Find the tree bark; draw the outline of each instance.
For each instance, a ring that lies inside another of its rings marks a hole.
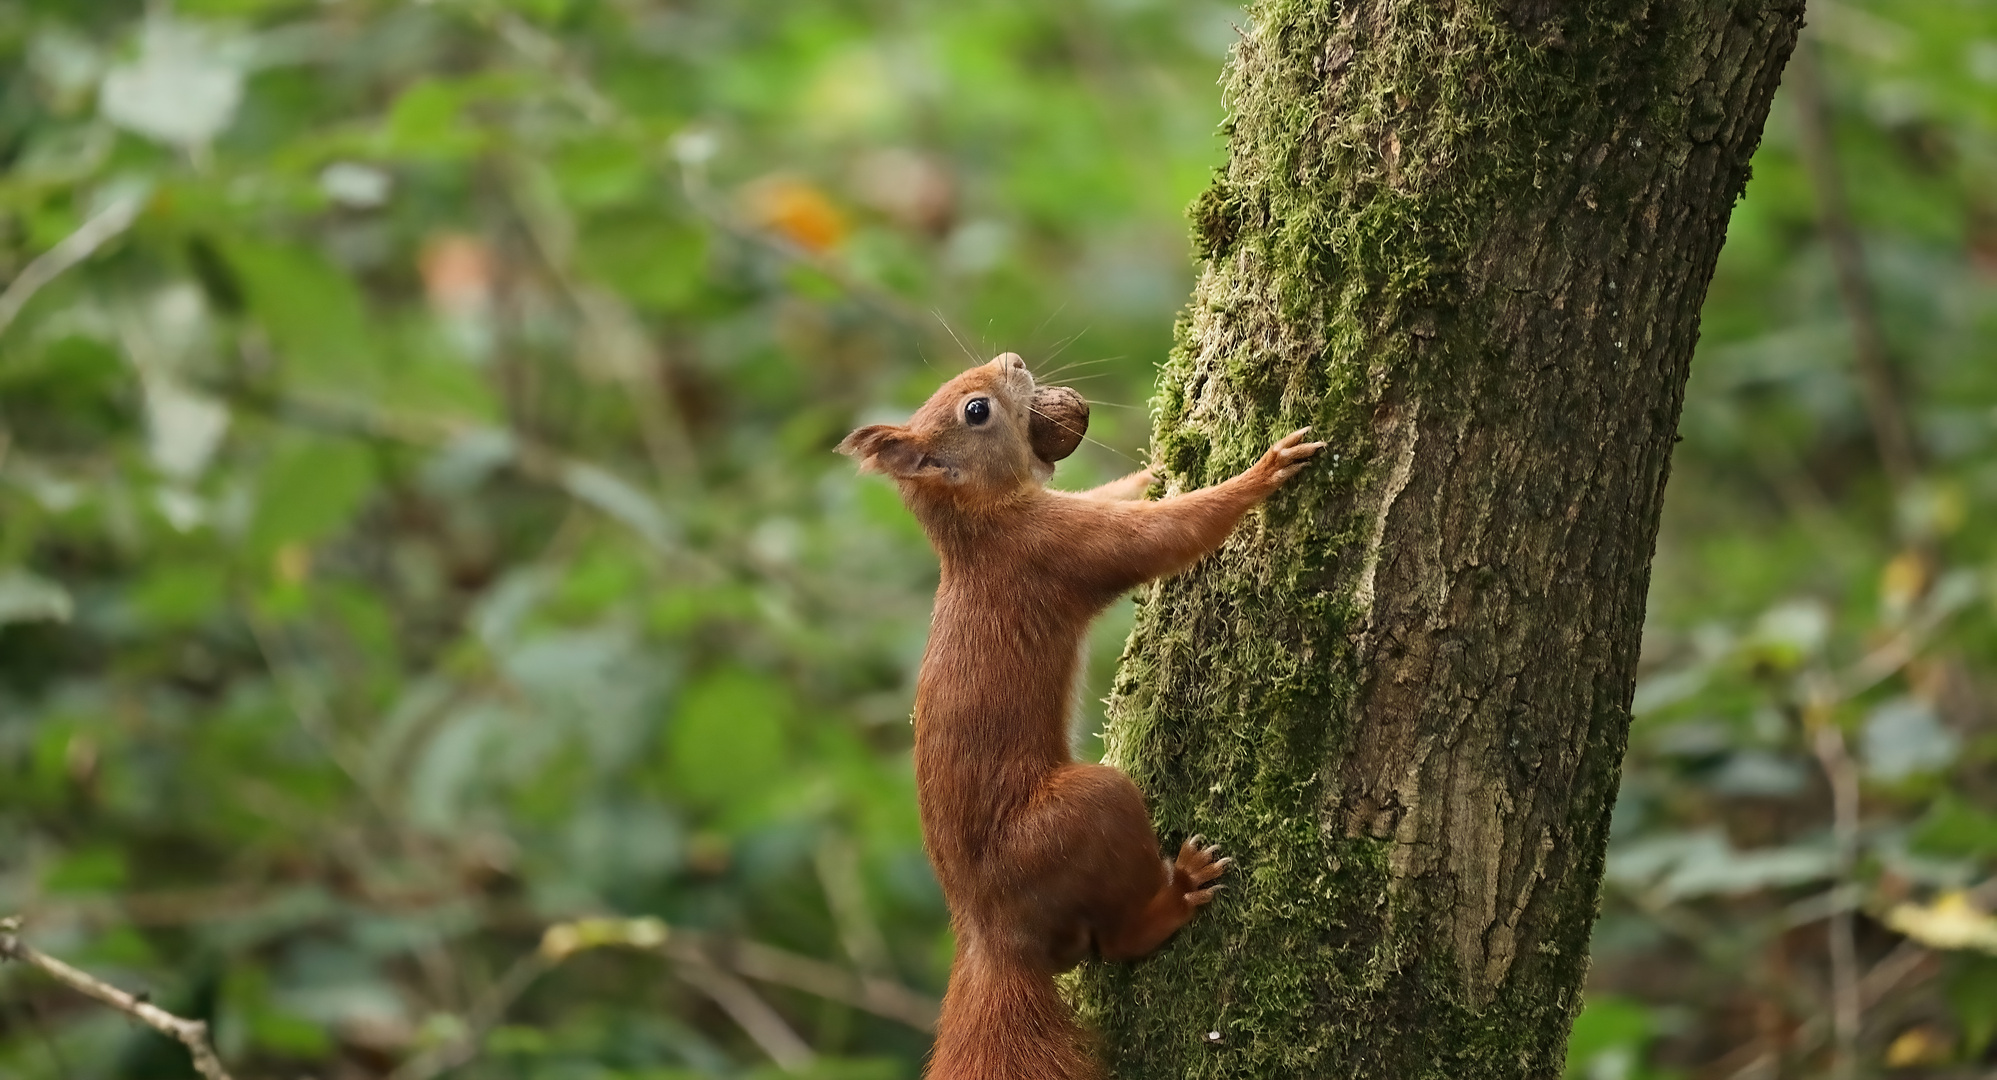
[[[1308,423],[1330,447],[1211,559],[1146,593],[1112,694],[1111,756],[1146,789],[1166,840],[1203,832],[1236,858],[1227,892],[1156,958],[1131,967],[1089,966],[1073,987],[1120,1078],[1556,1077],[1582,986],[1629,715],[1651,557],[1701,303],[1803,8],[1797,0],[1257,0],[1228,73],[1230,163],[1192,209],[1203,272],[1160,382],[1154,449],[1170,490],[1197,488],[1241,469],[1279,433]]]

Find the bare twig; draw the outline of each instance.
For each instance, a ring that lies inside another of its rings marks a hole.
[[[518,430],[500,429],[505,441],[500,460],[520,478],[556,488],[574,501],[589,506],[633,532],[654,549],[683,562],[704,564],[706,557],[673,541],[664,513],[649,494],[609,468],[582,457],[564,454]],[[453,440],[481,430],[477,427],[446,418],[434,418],[355,405],[313,396],[263,393],[238,384],[213,384],[205,388],[228,398],[233,405],[276,420],[317,431],[400,444],[428,450],[447,447]],[[627,486],[648,503],[641,511],[619,498],[602,493],[607,485],[620,490]]]
[[[1834,1057],[1832,1075],[1840,1080],[1847,1080],[1856,1073],[1856,1044],[1862,1022],[1863,1001],[1855,935],[1855,913],[1849,905],[1835,905],[1828,920],[1828,943],[1832,973]],[[1841,731],[1825,710],[1815,710],[1811,743],[1831,787],[1837,882],[1841,888],[1850,882],[1857,854],[1860,813],[1859,773],[1846,748]]]
[[[829,830],[816,848],[814,855],[815,869],[847,956],[860,971],[870,974],[890,970],[889,952],[884,934],[873,917],[867,899],[857,850],[850,837],[837,830]]]
[[[1860,984],[1861,1002],[1868,1007],[1877,1004],[1902,985],[1910,980],[1919,981],[1933,975],[1939,969],[1936,953],[1911,939],[1903,942],[1867,972]]]
[[[41,970],[59,982],[131,1016],[159,1032],[180,1041],[188,1050],[194,1066],[206,1080],[231,1080],[209,1043],[207,1025],[204,1021],[183,1019],[47,955],[22,942],[18,935],[22,923],[18,915],[0,920],[0,959],[24,962]]]
[[[1841,301],[1850,322],[1862,394],[1881,464],[1897,493],[1904,493],[1919,477],[1920,457],[1896,379],[1892,358],[1866,271],[1863,251],[1839,168],[1828,98],[1825,92],[1815,40],[1807,34],[1793,53],[1789,81],[1796,100],[1802,158],[1818,201],[1819,223],[1831,256]]]
[[[509,45],[535,63],[550,69],[558,76],[562,85],[591,123],[606,127],[618,126],[626,120],[615,104],[595,88],[558,42],[513,13],[496,9],[478,12],[492,17],[495,30]]]
[[[640,434],[661,484],[683,483],[695,458],[693,440],[679,409],[662,387],[659,357],[622,300],[609,291],[589,286],[577,278],[572,265],[576,225],[558,201],[539,197],[528,179],[529,169],[537,167],[524,160],[514,161],[508,171],[510,197],[532,247],[544,269],[557,283],[583,327],[577,338],[577,364],[587,366],[583,350],[618,345],[642,349],[643,362],[637,365],[609,363],[610,372],[632,394]]]
[[[891,979],[860,974],[846,967],[753,940],[712,938],[673,928],[662,951],[676,962],[697,951],[702,959],[755,981],[781,986],[858,1009],[924,1032],[933,1032],[940,1007],[937,999]],[[180,926],[241,919],[273,903],[271,895],[234,887],[130,894],[114,903],[72,903],[55,910],[61,918],[93,924],[127,922],[144,926]],[[377,882],[360,882],[361,899],[370,911],[419,912],[462,900],[458,893],[428,885],[390,887]],[[521,931],[543,926],[541,919],[522,907],[483,906],[483,925]],[[1687,929],[1686,939],[1696,941],[1710,937],[1705,927]]]
[[[1729,1080],[1757,1080],[1761,1077],[1773,1075],[1779,1060],[1779,1048],[1764,1036],[1758,1033],[1747,1041],[1721,1057],[1703,1066],[1698,1070],[1701,1075],[1719,1077]]]
[[[921,313],[888,289],[876,286],[851,273],[842,263],[760,230],[744,228],[714,204],[697,172],[682,170],[683,188],[693,208],[721,231],[817,271],[858,302],[917,336],[926,334]],[[469,4],[467,10],[531,63],[550,71],[589,122],[610,130],[642,137],[650,135],[609,97],[596,88],[586,72],[557,41],[516,16]]]
[[[795,1033],[781,1015],[744,982],[720,968],[696,959],[691,959],[678,965],[676,972],[680,978],[711,999],[783,1070],[794,1073],[808,1069],[816,1059],[809,1045]]]
[[[935,999],[890,980],[861,976],[840,966],[753,941],[737,941],[702,949],[704,956],[750,979],[784,986],[854,1007],[926,1032],[934,1032],[940,1005]],[[667,948],[676,958],[699,946],[681,939]]]
[[[4,333],[32,297],[43,287],[69,269],[85,260],[102,245],[128,228],[136,218],[142,202],[137,195],[127,195],[116,199],[62,240],[30,262],[0,295],[0,333]]]
[[[467,1063],[478,1055],[488,1031],[500,1021],[510,1006],[538,979],[558,962],[537,949],[519,958],[481,998],[456,1036],[408,1060],[391,1073],[389,1080],[428,1080]]]
[[[673,930],[655,918],[592,918],[548,926],[537,949],[519,959],[495,985],[482,996],[453,1037],[402,1063],[389,1080],[431,1080],[478,1057],[486,1036],[534,981],[579,951],[610,946],[641,949],[665,957],[685,982],[714,1001],[774,1061],[787,1071],[800,1071],[813,1061],[813,1051],[768,1003],[736,975],[782,985],[858,1008],[932,1032],[939,1007],[934,1000],[892,982],[860,976],[840,967],[753,942],[738,942],[724,949],[705,946],[697,935]]]
[[[300,674],[298,662],[279,632],[249,604],[243,604],[244,619],[274,686],[291,710],[301,731],[320,746],[329,761],[351,782],[367,804],[389,826],[405,851],[413,850],[414,842],[397,812],[392,796],[347,741],[340,738],[327,696]],[[369,862],[363,842],[356,842],[361,863]]]
[[[1866,546],[1856,531],[1836,512],[1828,495],[1811,475],[1796,453],[1779,438],[1771,437],[1765,432],[1749,440],[1749,449],[1766,481],[1774,490],[1791,516],[1797,519],[1812,542],[1819,557],[1847,574],[1857,571]]]
[[[1747,988],[1777,1003],[1790,1014],[1801,1014],[1814,1010],[1816,1002],[1809,1000],[1789,982],[1768,972],[1762,964],[1743,968],[1742,950],[1734,944],[1742,938],[1756,935],[1756,931],[1706,919],[1687,905],[1675,904],[1663,898],[1655,890],[1619,889],[1619,893],[1662,930],[1698,954],[1702,961],[1720,970],[1740,970]]]

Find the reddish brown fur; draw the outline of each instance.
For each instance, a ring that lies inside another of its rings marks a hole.
[[[1163,860],[1142,797],[1132,780],[1111,766],[1075,762],[1069,753],[1067,727],[1080,644],[1089,622],[1125,589],[1184,568],[1219,545],[1242,515],[1287,479],[1321,446],[1293,432],[1244,473],[1208,488],[1155,502],[1138,501],[1152,479],[1144,471],[1081,494],[1045,490],[1053,465],[1035,456],[1028,434],[1035,383],[1019,356],[1007,354],[951,379],[904,425],[877,425],[852,432],[839,449],[893,478],[939,554],[942,574],[915,700],[915,760],[925,841],[953,916],[958,945],[928,1074],[931,1080],[1080,1080],[1100,1073],[1051,980],[1092,952],[1111,961],[1136,959],[1158,947],[1211,898],[1228,861],[1189,838],[1174,861]],[[966,422],[965,405],[982,396],[992,411],[982,426]]]

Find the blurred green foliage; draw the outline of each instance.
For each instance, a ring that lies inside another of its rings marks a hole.
[[[568,958],[512,1000],[505,974],[563,919],[649,914],[722,950],[742,940],[937,995],[948,963],[947,917],[921,851],[907,751],[910,674],[922,648],[934,559],[890,491],[829,451],[856,418],[902,411],[969,358],[1012,347],[1092,388],[1098,439],[1065,470],[1090,483],[1126,470],[1146,436],[1147,371],[1192,280],[1179,213],[1218,157],[1216,78],[1237,12],[1213,5],[565,2],[321,3],[189,0],[174,4],[1,2],[0,277],[12,280],[92,220],[131,221],[36,293],[0,338],[0,908],[25,912],[36,943],[175,1006],[212,1008],[223,1053],[245,1074],[372,1075],[471,1035],[488,1075],[731,1075],[768,1066],[769,1052],[671,950],[594,950]],[[145,1076],[174,1056],[87,1004],[12,970],[0,990],[0,1074]],[[927,1039],[919,1028],[764,979],[752,987],[831,1076],[912,1076]]]
[[[1150,377],[1193,276],[1181,213],[1219,159],[1217,77],[1240,10],[1195,0],[509,0],[0,1],[0,278],[0,613],[0,912],[23,911],[36,944],[185,1012],[210,1016],[237,1075],[424,1076],[476,1051],[464,1075],[665,1078],[770,1074],[912,1078],[927,1040],[914,1022],[948,966],[947,918],[919,847],[906,722],[935,564],[891,490],[828,451],[852,424],[897,415],[965,362],[1011,348],[1097,399],[1092,435],[1058,482],[1083,487],[1141,461]],[[1713,286],[1670,494],[1589,1010],[1576,1030],[1577,1076],[1822,1072],[1833,1041],[1827,916],[1855,906],[1867,1062],[1967,1069],[1997,1035],[1997,960],[1935,931],[1949,917],[1974,931],[1997,855],[1997,547],[1997,11],[1970,0],[1814,4],[1841,159],[1887,334],[1929,467],[1898,489],[1876,467],[1847,328],[1785,91]],[[184,1055],[13,967],[0,972],[0,1074],[25,1077],[184,1075]],[[1836,835],[1823,763],[1835,742],[1862,781],[1861,828]],[[1104,686],[1128,613],[1097,633],[1090,687]],[[911,1007],[856,1007],[855,972]]]

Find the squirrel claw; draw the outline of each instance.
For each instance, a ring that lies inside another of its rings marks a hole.
[[[1184,841],[1172,867],[1173,878],[1190,903],[1203,904],[1209,900],[1215,887],[1201,888],[1223,875],[1232,864],[1232,859],[1219,856],[1220,845],[1207,845],[1203,836],[1195,834]]]
[[[1276,441],[1264,456],[1258,467],[1276,484],[1284,483],[1302,469],[1304,463],[1327,445],[1324,441],[1306,443],[1301,441],[1310,428],[1301,428]]]
[[[1226,885],[1214,885],[1206,888],[1190,892],[1184,894],[1184,899],[1189,906],[1196,907],[1203,906],[1211,902],[1218,894],[1226,889]]]
[[[1211,862],[1206,866],[1193,871],[1189,875],[1194,884],[1203,886],[1224,874],[1231,863],[1231,859],[1221,858]]]

